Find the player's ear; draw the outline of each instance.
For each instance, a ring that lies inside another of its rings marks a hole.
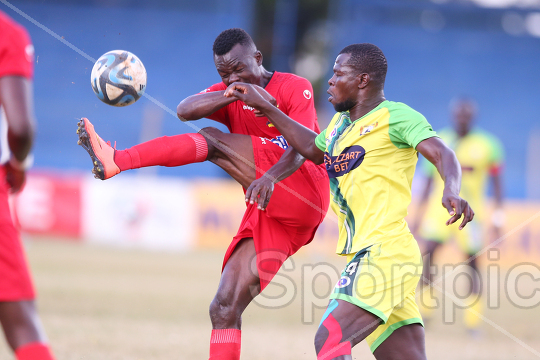
[[[258,66],[261,66],[263,62],[263,57],[262,53],[258,50],[255,53],[255,59]]]
[[[357,76],[358,88],[361,89],[365,88],[369,83],[371,81],[370,76],[370,75],[366,73],[362,73]]]

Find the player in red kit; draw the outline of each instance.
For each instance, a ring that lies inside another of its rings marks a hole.
[[[5,113],[7,124],[7,148],[11,154],[10,161],[0,167],[0,240],[0,320],[8,343],[15,353],[18,360],[49,360],[53,359],[47,340],[39,319],[34,301],[35,292],[18,232],[12,221],[8,203],[8,193],[21,191],[25,178],[25,171],[29,165],[29,153],[32,145],[34,121],[32,93],[33,49],[29,36],[23,27],[16,23],[4,13],[0,11],[0,105]]]
[[[247,208],[238,231],[225,254],[221,280],[215,297],[210,306],[210,316],[213,328],[210,349],[210,360],[238,360],[240,356],[240,339],[241,315],[250,302],[266,287],[286,259],[312,240],[316,230],[324,218],[329,204],[329,184],[325,169],[306,160],[295,151],[268,120],[255,110],[242,102],[223,96],[227,86],[235,82],[246,82],[257,86],[264,95],[285,114],[314,131],[319,132],[311,85],[307,80],[292,74],[267,71],[262,65],[262,55],[257,49],[250,36],[242,29],[224,30],[216,39],[213,48],[215,65],[223,81],[200,93],[186,98],[178,105],[177,112],[180,120],[189,121],[206,117],[226,125],[231,133],[224,133],[214,128],[204,128],[198,133],[158,138],[122,151],[115,150],[96,134],[91,123],[85,118],[79,122],[79,142],[91,155],[94,165],[93,171],[97,178],[104,180],[126,170],[149,166],[178,166],[208,160],[221,167],[246,189]]]

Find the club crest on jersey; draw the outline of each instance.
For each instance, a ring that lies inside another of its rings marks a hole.
[[[266,125],[271,128],[276,127],[269,121],[267,121]]]
[[[325,164],[328,174],[329,178],[335,178],[344,175],[357,168],[363,162],[365,154],[365,149],[361,146],[357,145],[353,145],[344,149],[340,154],[336,156],[332,156],[326,151],[324,155],[324,160]]]
[[[375,128],[378,126],[378,122],[375,123],[367,126],[362,126],[360,129],[360,136],[364,135],[370,132]]]

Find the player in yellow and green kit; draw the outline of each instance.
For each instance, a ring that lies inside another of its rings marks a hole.
[[[459,197],[461,174],[460,167],[454,153],[437,136],[423,116],[404,104],[388,101],[384,98],[384,85],[387,68],[386,58],[379,48],[371,44],[355,44],[344,48],[336,59],[333,76],[329,81],[329,99],[337,112],[327,129],[319,134],[293,121],[264,99],[251,84],[232,83],[225,92],[225,96],[235,97],[264,114],[298,152],[315,163],[325,163],[331,184],[332,206],[339,218],[339,237],[337,253],[347,257],[348,262],[332,295],[330,303],[315,337],[315,344],[318,360],[351,359],[351,347],[366,338],[377,359],[425,359],[424,332],[420,315],[414,297],[422,267],[420,251],[404,219],[411,199],[411,184],[417,159],[417,150],[436,165],[445,181],[442,202],[452,217],[446,223],[455,223],[462,215],[461,229],[475,216],[467,202]]]
[[[464,321],[467,328],[474,331],[480,323],[480,318],[476,315],[482,311],[482,304],[479,297],[481,290],[477,261],[475,254],[482,249],[484,230],[482,226],[485,222],[486,196],[489,180],[493,182],[495,209],[492,216],[493,234],[497,239],[500,235],[500,227],[503,221],[502,200],[501,171],[504,157],[504,153],[501,143],[492,135],[472,125],[477,112],[475,102],[470,99],[462,98],[453,102],[451,108],[453,119],[453,126],[439,131],[438,135],[454,150],[462,168],[462,180],[461,195],[467,199],[471,205],[477,212],[477,221],[468,226],[466,231],[459,231],[456,225],[446,227],[439,224],[446,215],[444,210],[440,205],[440,200],[438,196],[444,185],[442,181],[435,173],[435,169],[432,164],[426,161],[422,161],[422,169],[426,176],[427,180],[416,217],[411,228],[426,242],[425,251],[423,285],[428,285],[432,280],[430,265],[434,255],[441,245],[451,239],[455,239],[462,252],[468,257],[469,265],[473,270],[471,278],[471,297],[466,301],[473,311],[465,311]],[[435,301],[430,291],[422,291],[422,313],[425,318],[430,318],[435,306]]]

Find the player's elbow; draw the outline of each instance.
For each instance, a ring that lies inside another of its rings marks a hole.
[[[198,118],[194,113],[193,108],[189,105],[188,101],[189,97],[178,104],[177,109],[177,115],[180,120],[184,121],[197,120]]]
[[[322,153],[318,154],[314,154],[312,161],[314,164],[319,165],[323,163],[324,161],[324,154]]]
[[[34,138],[34,129],[31,123],[28,127],[23,128],[19,128],[15,131],[11,128],[8,129],[7,139],[11,152],[17,156],[22,157],[19,155],[25,156],[29,150],[32,146]]]
[[[8,137],[20,139],[21,142],[31,141],[33,138],[35,130],[35,121],[32,115],[28,114],[22,114],[14,119],[11,117],[8,122]]]
[[[178,104],[177,109],[177,116],[180,120],[184,121],[189,120],[191,114],[183,103],[184,102],[182,102]]]
[[[304,156],[315,164],[318,165],[322,164],[324,161],[324,152],[322,152],[314,143],[308,148],[309,150]]]

